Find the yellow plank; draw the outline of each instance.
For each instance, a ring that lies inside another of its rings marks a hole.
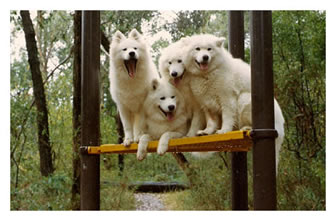
[[[249,151],[252,146],[252,141],[249,135],[249,131],[234,131],[223,134],[217,134],[204,136],[194,137],[186,137],[182,138],[172,139],[169,142],[168,152],[189,152],[224,151],[230,152],[237,151]],[[121,144],[106,144],[99,146],[92,146],[88,147],[88,153],[91,154],[114,153],[136,153],[138,144],[134,143],[127,147]],[[148,145],[147,152],[156,152],[158,144],[158,141],[150,141]]]

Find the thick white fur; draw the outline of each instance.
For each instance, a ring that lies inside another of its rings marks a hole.
[[[251,102],[251,93],[243,93],[238,99],[238,128],[243,129],[241,130],[251,129],[252,127],[252,123]],[[279,156],[281,148],[282,143],[285,135],[284,130],[284,123],[285,123],[283,115],[280,107],[277,101],[274,98],[274,108],[275,124],[274,126],[278,133],[278,136],[275,141],[276,143],[275,147],[276,155],[276,171],[278,171]]]
[[[114,35],[110,47],[110,90],[113,100],[116,102],[124,129],[125,138],[123,144],[128,147],[133,142],[137,142],[144,126],[143,117],[143,104],[147,94],[147,89],[152,79],[158,77],[157,71],[151,57],[148,47],[142,37],[137,30],[133,29],[129,34],[127,39],[121,32],[117,31]],[[131,76],[128,72],[124,61],[130,59],[130,53],[133,53],[137,61],[135,73]]]
[[[203,130],[199,130],[196,134],[200,135],[216,133],[225,133],[237,129],[244,129],[251,128],[251,89],[250,66],[240,59],[236,59],[228,52],[223,48],[224,39],[207,34],[191,36],[190,37],[184,59],[186,68],[192,76],[190,82],[192,92],[205,113],[207,127]],[[284,120],[279,106],[275,99],[274,105],[275,109],[275,128],[278,132],[279,136],[276,140],[276,166],[278,162],[279,153],[284,136]]]
[[[186,136],[189,137],[195,136],[198,130],[204,128],[205,121],[203,112],[193,95],[190,86],[190,74],[186,73],[184,58],[185,49],[189,38],[184,38],[179,41],[171,44],[166,48],[161,51],[161,55],[159,61],[159,69],[160,73],[164,80],[169,82],[176,87],[183,96],[185,101],[186,107],[186,113],[191,125],[188,125],[189,130]]]
[[[185,57],[187,70],[193,75],[190,82],[192,91],[205,113],[207,125],[205,129],[198,131],[198,135],[218,133],[225,133],[232,130],[235,124],[235,116],[237,111],[238,99],[240,95],[245,92],[250,92],[250,70],[247,64],[238,59],[234,59],[223,47],[224,40],[211,35],[195,35],[197,36],[192,36],[188,47],[188,51]],[[202,61],[203,56],[208,56],[208,68],[205,70],[201,70],[199,65]],[[221,127],[218,125],[221,121]]]
[[[144,133],[140,138],[137,155],[137,160],[142,160],[146,157],[148,142],[151,140],[160,139],[157,151],[158,154],[162,155],[168,150],[168,143],[170,139],[182,137],[187,133],[187,122],[186,109],[183,96],[181,94],[176,88],[166,81],[159,79],[153,80],[146,99],[144,103],[146,127]],[[169,110],[169,106],[174,106],[174,110]],[[162,112],[170,113],[170,118]]]

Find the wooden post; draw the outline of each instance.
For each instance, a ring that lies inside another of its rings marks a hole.
[[[232,152],[231,155],[231,179],[232,199],[231,203],[232,207],[232,210],[248,210],[248,200],[247,165],[247,156],[246,152]],[[229,11],[229,50],[234,58],[240,58],[244,61],[244,18],[243,11]]]
[[[81,68],[82,72],[81,93],[82,98],[81,105],[81,121],[82,129],[81,144],[82,148],[86,146],[100,145],[100,62],[100,12],[96,11],[83,11],[82,16],[82,56]],[[100,155],[88,155],[85,151],[81,151],[81,185],[80,189],[81,205],[81,210],[100,210]]]
[[[276,183],[275,160],[275,143],[274,128],[274,103],[273,88],[272,45],[272,15],[270,11],[253,11],[250,16],[251,32],[251,65],[252,101],[252,126],[254,130],[262,129],[263,133],[254,139],[253,156],[253,179],[254,201],[254,210],[276,210]]]

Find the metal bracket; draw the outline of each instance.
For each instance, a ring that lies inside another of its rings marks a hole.
[[[278,136],[278,132],[274,129],[252,129],[250,133],[250,137],[254,140],[261,139],[273,138],[277,138]]]

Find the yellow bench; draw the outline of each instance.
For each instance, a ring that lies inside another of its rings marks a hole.
[[[210,151],[239,152],[239,151],[244,152],[249,151],[252,147],[253,142],[250,135],[250,131],[233,131],[223,134],[217,134],[204,136],[194,137],[188,137],[173,139],[169,140],[169,147],[167,152],[206,152]],[[87,153],[90,154],[117,153],[136,153],[137,151],[138,144],[134,143],[127,147],[121,144],[104,144],[100,146],[91,146],[87,147]],[[158,141],[150,141],[148,145],[147,152],[156,152],[158,144]]]

